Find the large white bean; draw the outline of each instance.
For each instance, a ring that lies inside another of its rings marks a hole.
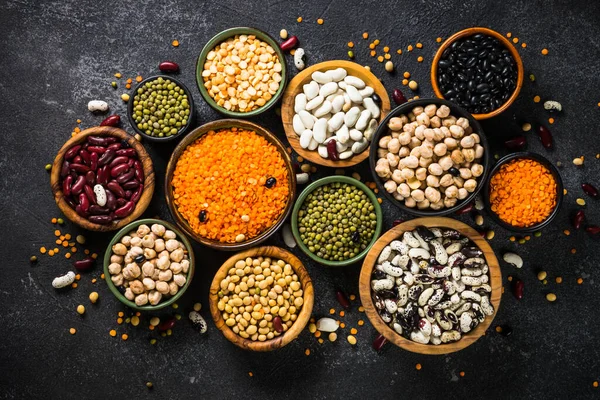
[[[358,141],[362,139],[363,137],[363,136],[362,132],[356,129],[351,129],[349,132],[350,138],[355,141]]]
[[[324,118],[319,118],[321,119],[318,119],[313,128],[313,137],[316,142],[320,144],[324,142],[327,137],[327,124],[328,120]]]
[[[320,84],[325,84],[333,81],[333,77],[328,74],[324,72],[319,71],[315,71],[311,76],[312,80]]]
[[[297,135],[301,135],[304,130],[306,129],[299,114],[295,114],[292,121],[293,123],[293,127],[294,131]]]
[[[294,110],[297,113],[305,109],[307,102],[307,98],[306,94],[302,93],[300,93],[295,97],[295,101]]]
[[[379,118],[380,114],[380,110],[371,97],[368,97],[363,99],[363,104],[367,110],[368,109],[371,113],[372,117],[376,119]]]
[[[315,121],[314,117],[308,112],[304,110],[301,110],[298,114],[300,117],[303,124],[306,129],[312,129],[314,125]]]
[[[323,158],[328,158],[328,154],[327,147],[324,145],[319,145],[317,149],[319,155]]]
[[[91,112],[95,112],[102,113],[107,112],[109,108],[108,104],[104,101],[98,100],[93,100],[88,103],[88,110]]]
[[[356,123],[360,115],[360,108],[356,106],[354,107],[353,107],[345,114],[344,119],[344,123],[348,128],[352,128]]]
[[[310,111],[317,108],[318,107],[324,102],[324,97],[320,95],[318,95],[312,99],[308,102],[307,103],[305,109],[308,111]]]
[[[321,96],[326,97],[330,95],[335,93],[338,89],[338,84],[335,82],[329,82],[321,86],[319,93]]]
[[[308,146],[308,150],[312,151],[316,150],[319,144],[313,137],[310,142]]]
[[[332,105],[330,101],[325,100],[315,111],[314,109],[313,115],[318,118],[320,118],[331,112],[332,106]]]
[[[305,129],[300,136],[300,146],[305,149],[308,148],[311,141],[313,137],[313,131],[309,129]]]
[[[342,125],[342,127],[335,132],[336,137],[338,142],[344,144],[349,140],[349,131],[347,126],[346,125]]]
[[[333,99],[339,95],[341,95],[345,92],[344,91],[338,88],[335,92],[327,96],[325,99],[329,101],[333,101]]]
[[[377,128],[378,124],[376,120],[375,119],[371,119],[363,133],[365,138],[370,141]]]
[[[368,97],[369,97],[374,94],[374,90],[372,87],[368,86],[367,86],[363,89],[359,90],[359,92],[363,98]]]
[[[307,98],[307,100],[311,100],[317,96],[319,92],[319,88],[320,88],[318,83],[314,81],[311,81],[310,83],[303,85],[303,91]]]
[[[335,113],[331,119],[329,119],[328,124],[328,129],[330,132],[334,132],[341,128],[341,127],[344,123],[344,119],[345,113],[340,111],[340,112]]]
[[[367,139],[363,138],[359,141],[356,141],[352,146],[352,151],[354,154],[358,154],[363,152],[369,145],[369,141]]]
[[[342,160],[347,159],[353,156],[354,154],[350,149],[339,154],[339,159]]]
[[[339,95],[337,95],[332,101],[331,99],[332,107],[332,113],[337,113],[341,111],[343,106],[345,102],[343,94]]]
[[[359,104],[363,102],[363,98],[355,87],[350,85],[351,86],[347,86],[346,91],[352,102],[356,103],[360,103]]]
[[[336,69],[327,71],[325,72],[334,82],[338,82],[343,80],[347,75],[347,71],[343,68],[342,69],[341,67]]]
[[[364,109],[366,110],[361,111],[360,115],[355,125],[355,128],[361,131],[364,131],[367,126],[368,123],[371,118],[372,113],[368,109]]]
[[[347,84],[352,86],[358,89],[362,89],[366,86],[365,82],[361,79],[357,77],[351,76],[347,76],[343,79]]]
[[[68,273],[62,276],[56,277],[52,282],[52,286],[57,289],[65,287],[70,285],[74,282],[75,278],[75,273],[71,271],[68,272]]]

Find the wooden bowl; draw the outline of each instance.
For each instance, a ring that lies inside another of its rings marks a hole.
[[[278,349],[286,345],[296,338],[305,327],[310,318],[314,301],[314,291],[311,279],[301,261],[289,251],[275,246],[264,246],[250,249],[236,254],[223,263],[215,275],[210,288],[209,295],[210,310],[214,321],[218,329],[221,330],[225,337],[237,346],[246,350],[264,352]],[[260,256],[280,259],[290,264],[298,276],[301,283],[304,294],[303,298],[304,302],[297,319],[290,328],[284,334],[269,340],[263,342],[246,339],[236,334],[226,325],[221,313],[217,306],[219,299],[220,284],[221,280],[227,276],[229,270],[238,260],[242,260],[248,257],[258,257]]]
[[[510,52],[514,60],[517,67],[517,78],[516,87],[512,95],[502,106],[491,112],[486,114],[473,114],[473,117],[478,120],[488,119],[500,114],[508,108],[515,100],[518,96],[523,84],[524,74],[524,69],[522,60],[517,50],[511,42],[501,34],[493,30],[482,27],[474,27],[459,31],[451,36],[440,46],[435,55],[432,63],[431,72],[431,81],[434,92],[436,96],[443,99],[444,97],[438,85],[437,73],[438,71],[438,63],[441,58],[443,52],[454,42],[459,39],[477,34],[482,34],[493,37],[500,41]]]
[[[461,222],[449,218],[437,217],[419,218],[404,222],[394,227],[384,234],[374,245],[365,259],[360,273],[359,284],[359,290],[362,304],[369,319],[378,332],[382,334],[387,340],[404,349],[415,353],[436,355],[452,353],[468,347],[483,335],[492,322],[499,308],[502,292],[502,280],[500,267],[497,258],[489,245],[476,230]],[[450,228],[456,230],[469,239],[482,250],[487,263],[489,267],[490,283],[492,290],[490,301],[494,308],[494,314],[488,317],[473,330],[464,336],[457,342],[437,345],[417,343],[405,338],[398,334],[381,319],[374,305],[371,295],[371,275],[377,259],[383,248],[392,241],[397,239],[406,231],[410,231],[421,225],[428,227]]]
[[[182,232],[169,222],[157,219],[142,219],[133,222],[124,227],[116,234],[108,245],[104,255],[103,266],[103,270],[106,282],[109,289],[116,298],[125,305],[130,308],[141,311],[156,311],[166,307],[176,302],[190,286],[195,270],[195,258],[193,249],[189,240]],[[183,243],[188,254],[190,264],[185,283],[174,296],[172,296],[165,300],[161,300],[157,305],[152,305],[148,303],[147,305],[139,306],[133,301],[127,299],[119,290],[112,281],[108,266],[111,264],[110,259],[112,255],[112,246],[117,243],[120,242],[121,238],[133,230],[137,230],[138,226],[143,224],[150,226],[154,224],[160,224],[175,232],[179,241]]]
[[[223,119],[207,123],[197,128],[187,135],[177,146],[172,154],[167,167],[165,178],[165,191],[166,201],[170,211],[178,226],[188,235],[199,243],[218,250],[233,251],[239,251],[257,245],[275,233],[284,222],[292,210],[293,203],[296,193],[296,175],[293,168],[291,159],[284,146],[273,133],[259,125],[248,121],[236,119]],[[233,127],[251,130],[264,137],[278,149],[286,165],[288,173],[289,197],[285,208],[273,225],[257,236],[240,243],[225,243],[202,237],[192,229],[188,222],[179,212],[174,203],[173,189],[171,184],[177,162],[185,149],[198,138],[210,131],[216,131]]]
[[[375,92],[381,99],[381,114],[379,118],[380,123],[390,111],[390,99],[383,85],[377,77],[371,72],[361,65],[353,62],[342,60],[333,60],[324,62],[310,66],[296,75],[289,83],[283,97],[281,111],[282,120],[285,132],[291,147],[301,156],[305,159],[313,163],[329,167],[340,168],[350,167],[361,162],[369,156],[369,146],[361,153],[353,156],[346,160],[334,161],[322,158],[316,150],[312,151],[302,148],[299,143],[299,138],[293,129],[292,120],[295,114],[294,107],[295,96],[303,91],[303,85],[310,82],[312,73],[316,71],[325,71],[335,69],[340,67],[346,69],[349,75],[355,76],[361,79],[368,85],[374,88]]]
[[[101,126],[97,126],[86,129],[67,141],[59,151],[54,161],[51,172],[51,186],[54,197],[57,204],[62,213],[70,220],[83,228],[94,231],[100,231],[105,232],[119,229],[138,218],[147,208],[153,195],[155,179],[151,158],[141,143],[132,136],[123,130],[115,127]],[[119,220],[108,225],[104,225],[93,223],[77,214],[75,210],[68,205],[64,198],[60,181],[60,173],[65,153],[73,146],[83,142],[89,136],[113,136],[126,141],[133,148],[137,151],[138,157],[143,166],[144,172],[144,188],[141,196],[133,212],[127,217]]]

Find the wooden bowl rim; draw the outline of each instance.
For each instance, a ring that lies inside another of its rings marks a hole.
[[[253,117],[262,113],[273,107],[282,96],[288,81],[286,60],[282,51],[277,41],[267,33],[259,29],[251,27],[243,27],[237,27],[229,28],[218,33],[207,42],[201,51],[197,59],[195,76],[198,88],[203,98],[209,106],[218,112],[225,115],[230,118],[246,118]],[[279,58],[282,69],[280,74],[282,78],[280,85],[277,91],[270,100],[266,102],[264,106],[260,107],[255,110],[245,113],[227,110],[216,103],[208,93],[205,87],[202,75],[204,63],[207,55],[216,45],[236,35],[241,35],[248,34],[254,35],[261,40],[268,43],[272,47]]]
[[[161,309],[170,305],[177,301],[190,286],[195,270],[195,258],[193,249],[189,240],[176,226],[164,220],[149,218],[134,221],[124,227],[115,234],[108,245],[105,251],[105,255],[103,261],[103,269],[106,282],[111,292],[120,302],[129,307],[141,311],[155,311]],[[176,233],[177,239],[184,243],[188,251],[190,266],[186,278],[186,283],[181,287],[177,293],[166,301],[162,301],[156,305],[151,305],[137,306],[134,302],[127,299],[117,288],[111,279],[111,275],[108,269],[110,262],[110,258],[112,254],[112,246],[130,231],[142,224],[161,224]]]
[[[340,267],[353,264],[364,258],[377,241],[382,230],[383,222],[383,215],[381,207],[374,193],[363,183],[351,177],[335,175],[321,178],[313,182],[303,190],[296,201],[292,212],[291,223],[291,227],[292,233],[300,249],[313,260],[318,263],[330,267]],[[367,247],[356,256],[343,261],[331,261],[323,259],[310,252],[299,236],[298,227],[298,219],[297,215],[307,196],[319,187],[332,183],[338,183],[336,182],[350,184],[362,190],[368,197],[374,207],[377,218],[377,225],[372,239]]]
[[[104,232],[117,230],[127,225],[139,217],[147,209],[152,197],[155,183],[153,167],[151,158],[142,144],[130,134],[120,128],[105,126],[95,126],[82,131],[65,142],[55,157],[52,169],[50,182],[56,204],[64,215],[71,221],[83,228],[88,230]],[[144,172],[144,187],[142,194],[133,212],[127,217],[109,225],[95,224],[80,216],[65,202],[60,181],[60,172],[63,162],[65,152],[73,146],[82,142],[89,136],[113,136],[123,140],[127,140],[128,144],[136,150],[139,159],[143,166]]]
[[[407,114],[415,107],[421,106],[424,107],[429,104],[444,105],[449,107],[453,115],[468,119],[469,123],[480,137],[480,144],[484,149],[484,154],[482,164],[484,168],[484,172],[480,177],[476,179],[478,183],[476,189],[465,198],[452,207],[438,210],[411,208],[404,205],[404,203],[397,200],[385,189],[384,184],[375,171],[377,159],[377,148],[373,147],[370,152],[369,164],[375,183],[382,194],[395,206],[410,214],[420,217],[431,217],[446,216],[455,212],[461,209],[475,199],[480,192],[487,181],[491,162],[490,147],[488,143],[487,138],[480,123],[472,115],[458,105],[447,100],[438,98],[422,98],[404,103],[391,111],[373,135],[373,142],[378,143],[381,137],[388,134],[388,130],[387,125],[389,120],[401,114]]]
[[[269,130],[253,122],[240,119],[220,119],[205,124],[196,128],[186,136],[175,148],[169,160],[165,175],[165,198],[170,212],[179,228],[195,241],[214,249],[228,251],[238,251],[252,247],[266,240],[280,228],[288,217],[292,210],[296,193],[296,175],[293,168],[291,158],[282,142]],[[187,147],[209,131],[217,131],[234,127],[255,131],[256,134],[264,137],[278,149],[286,165],[288,172],[289,195],[287,204],[277,221],[266,230],[253,238],[240,243],[224,243],[202,237],[193,231],[187,222],[175,207],[171,182],[180,155]]]
[[[164,142],[171,141],[184,136],[190,129],[194,120],[195,110],[195,105],[192,94],[188,87],[184,84],[179,79],[169,75],[163,74],[159,74],[148,77],[141,81],[136,85],[131,93],[131,98],[127,106],[127,114],[128,120],[133,130],[147,140],[157,142]],[[133,102],[138,89],[142,87],[147,82],[154,80],[159,78],[168,79],[174,82],[183,89],[187,96],[190,107],[190,113],[187,124],[179,130],[177,134],[169,136],[163,137],[150,136],[138,128],[133,118]]]
[[[541,229],[548,225],[557,215],[562,204],[564,186],[558,168],[546,158],[537,153],[526,151],[509,154],[499,159],[496,163],[490,170],[489,179],[487,179],[483,188],[483,196],[488,213],[497,224],[510,231],[521,233],[531,233]],[[545,220],[537,224],[527,227],[516,227],[502,220],[495,212],[491,210],[491,203],[489,198],[490,190],[490,183],[492,178],[501,166],[516,159],[531,159],[539,162],[547,168],[553,176],[555,180],[557,188],[556,193],[556,204],[553,210]]]
[[[442,217],[430,217],[426,218],[417,218],[402,223],[388,230],[378,241],[366,257],[360,272],[359,287],[361,302],[365,309],[365,313],[377,331],[389,341],[401,348],[415,353],[439,355],[459,351],[471,345],[483,335],[494,319],[499,309],[502,293],[502,280],[501,269],[497,258],[491,247],[483,237],[474,229],[458,220]],[[490,272],[490,284],[492,291],[490,298],[491,303],[494,307],[494,314],[488,317],[473,330],[461,338],[458,342],[436,345],[416,343],[399,335],[382,320],[376,310],[371,297],[370,277],[380,251],[376,249],[378,244],[386,245],[398,238],[406,231],[421,225],[431,227],[443,227],[455,229],[475,243],[484,253]]]
[[[443,95],[440,90],[437,81],[437,71],[438,63],[441,58],[442,53],[455,41],[461,38],[481,33],[491,36],[499,40],[510,52],[515,61],[517,68],[517,80],[515,89],[511,96],[503,105],[490,113],[482,114],[472,114],[475,119],[480,120],[488,119],[498,115],[503,112],[511,106],[518,96],[523,85],[524,73],[524,66],[520,55],[514,45],[500,33],[491,29],[483,27],[471,27],[457,32],[444,41],[437,51],[432,62],[431,73],[431,82],[434,93],[439,99],[444,99]]]
[[[278,349],[283,347],[298,337],[308,323],[310,319],[314,303],[314,288],[309,274],[301,260],[288,250],[275,246],[262,246],[249,249],[235,254],[227,259],[219,268],[215,274],[209,292],[209,303],[212,317],[217,327],[230,342],[243,349],[254,351],[269,351]],[[296,274],[298,274],[302,285],[304,302],[298,318],[286,332],[282,335],[263,342],[246,339],[236,334],[226,325],[221,313],[218,309],[217,304],[219,299],[218,294],[220,290],[220,280],[227,275],[228,270],[236,261],[244,259],[248,257],[257,257],[262,256],[281,259],[292,266]],[[267,255],[272,252],[280,253],[276,255]]]
[[[301,148],[295,141],[289,140],[290,138],[297,139],[297,136],[292,127],[292,118],[295,113],[293,107],[295,95],[294,92],[302,90],[302,85],[309,79],[313,72],[318,71],[325,71],[341,67],[347,70],[350,75],[355,71],[359,71],[368,77],[366,83],[374,89],[376,94],[381,98],[381,114],[379,118],[379,123],[384,120],[391,108],[390,100],[387,91],[379,79],[369,70],[357,63],[345,60],[331,60],[312,65],[303,70],[294,77],[288,85],[283,96],[281,110],[281,114],[283,126],[290,145],[296,152],[307,160],[319,165],[336,168],[343,168],[353,166],[368,158],[371,144],[361,153],[353,156],[346,160],[334,161],[322,158],[316,151],[311,151]]]

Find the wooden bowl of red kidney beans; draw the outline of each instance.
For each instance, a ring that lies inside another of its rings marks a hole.
[[[110,231],[119,229],[136,219],[147,209],[153,193],[155,178],[151,160],[143,145],[132,136],[119,128],[102,126],[87,129],[68,140],[59,151],[54,161],[51,173],[51,186],[57,205],[66,217],[83,228],[95,231]]]

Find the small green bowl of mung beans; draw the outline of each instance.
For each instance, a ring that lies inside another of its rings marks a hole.
[[[152,141],[168,141],[184,135],[191,127],[195,111],[193,99],[190,91],[184,84],[170,76],[160,75],[144,79],[135,87],[128,103],[128,119],[135,132]]]
[[[292,214],[292,233],[301,250],[318,263],[333,267],[350,265],[363,259],[377,240],[382,230],[382,211],[375,195],[367,186],[354,178],[343,176],[331,176],[317,180],[304,189],[296,201]]]

